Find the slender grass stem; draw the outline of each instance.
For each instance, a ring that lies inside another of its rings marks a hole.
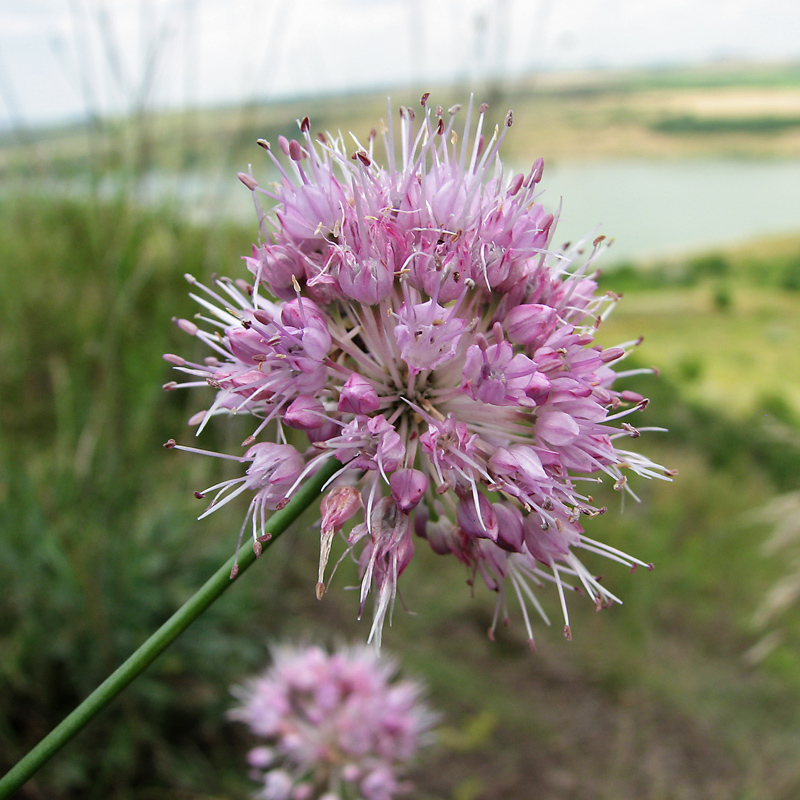
[[[8,797],[18,789],[79,732],[156,659],[171,643],[220,597],[233,582],[230,574],[235,559],[230,559],[115,671],[47,736],[13,767],[0,781],[0,800]],[[341,465],[336,459],[331,459],[316,474],[305,481],[285,508],[272,514],[268,527],[273,537],[262,545],[265,550],[308,507],[319,494],[325,483]],[[238,576],[257,559],[251,546],[247,544],[238,553]]]

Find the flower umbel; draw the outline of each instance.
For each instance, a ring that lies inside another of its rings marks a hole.
[[[437,718],[421,700],[422,686],[412,680],[396,680],[397,664],[364,646],[327,653],[319,647],[298,648],[284,645],[273,651],[274,663],[266,672],[233,691],[241,704],[230,713],[231,718],[244,722],[265,743],[249,751],[248,758],[255,779],[264,784],[259,796],[267,800],[337,800],[343,797],[360,797],[366,800],[389,800],[410,787],[403,779],[404,770],[429,733]]]
[[[580,520],[604,512],[581,487],[608,477],[616,489],[629,494],[628,474],[667,479],[672,473],[618,444],[641,433],[624,419],[648,403],[641,395],[613,388],[617,378],[633,373],[614,371],[636,342],[605,349],[595,343],[594,332],[618,298],[597,295],[593,263],[606,244],[600,236],[582,258],[582,244],[558,250],[550,246],[556,219],[537,201],[542,159],[527,173],[507,178],[497,152],[513,117],[487,140],[482,133],[486,107],[481,105],[473,131],[473,105],[468,107],[462,133],[456,130],[458,106],[447,111],[430,108],[424,95],[419,125],[411,108],[400,109],[399,142],[391,120],[381,127],[387,165],[379,166],[374,154],[375,132],[349,156],[342,137],[311,136],[308,118],[300,122],[300,140],[279,139],[280,158],[260,140],[281,175],[279,183],[262,188],[251,175],[239,176],[256,197],[274,202],[272,234],[261,211],[262,239],[246,260],[253,282],[217,278],[209,289],[188,276],[210,332],[185,319],[177,323],[213,350],[202,364],[169,354],[166,359],[193,379],[166,387],[211,385],[218,392],[211,406],[192,420],[201,430],[213,416],[247,413],[259,420],[241,456],[225,456],[248,465],[244,476],[213,486],[208,514],[242,491],[253,492],[249,515],[256,549],[267,535],[265,511],[281,507],[307,476],[333,460],[341,465],[323,501],[318,596],[322,595],[332,539],[339,532],[361,567],[360,610],[372,591],[376,599],[371,638],[380,644],[382,626],[395,601],[398,579],[413,556],[415,533],[440,554],[453,554],[498,594],[494,625],[505,615],[508,588],[519,600],[531,646],[530,605],[547,620],[532,588],[554,582],[570,637],[565,589],[584,589],[599,608],[618,601],[577,558],[576,550],[589,550],[631,567],[645,563],[586,536]]]

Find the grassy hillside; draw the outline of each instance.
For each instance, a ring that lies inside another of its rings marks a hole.
[[[501,124],[509,107],[514,110],[516,130],[505,149],[506,160],[522,163],[541,156],[547,160],[625,157],[676,158],[699,156],[800,157],[800,66],[789,63],[763,66],[728,64],[699,68],[626,72],[603,71],[537,75],[500,84],[475,87],[424,87],[392,92],[393,105],[417,106],[422,91],[432,91],[432,100],[446,108],[455,103],[466,103],[472,90],[478,102],[489,102],[491,122]],[[28,179],[76,178],[86,174],[87,162],[96,177],[110,171],[129,176],[149,171],[195,170],[214,173],[221,167],[243,169],[252,161],[261,162],[254,140],[296,134],[296,121],[309,114],[315,130],[352,130],[363,142],[379,118],[386,116],[386,95],[381,94],[310,98],[291,102],[155,113],[147,111],[134,118],[96,120],[90,124],[33,131],[22,145],[18,136],[7,135],[0,143],[0,174]]]
[[[645,337],[641,358],[658,366],[663,375],[680,386],[682,395],[691,402],[721,410],[735,420],[761,414],[779,423],[800,421],[800,326],[797,321],[800,299],[800,237],[782,237],[672,261],[611,269],[603,277],[603,285],[618,293],[633,295],[633,303],[627,296],[601,330],[602,342],[623,341],[635,330]]]
[[[791,607],[778,621],[782,641],[760,662],[744,657],[766,632],[753,625],[753,613],[787,568],[785,558],[767,558],[761,550],[770,526],[751,519],[772,497],[796,487],[800,467],[797,345],[800,340],[800,291],[780,281],[779,258],[791,265],[799,243],[787,241],[606,276],[606,286],[626,295],[601,333],[609,343],[646,334],[636,360],[662,366],[663,376],[630,379],[630,386],[654,397],[641,422],[672,429],[640,440],[651,457],[681,471],[674,484],[637,485],[644,502],[621,511],[616,493],[600,499],[610,511],[592,522],[592,534],[655,563],[655,571],[632,573],[603,564],[604,577],[626,604],[599,614],[574,597],[573,642],[565,642],[558,627],[537,626],[538,654],[528,653],[517,609],[495,644],[487,640],[494,598],[478,587],[472,597],[463,570],[421,547],[401,583],[404,603],[386,634],[386,648],[427,680],[447,723],[439,744],[426,753],[417,770],[418,797],[433,800],[527,800],[534,795],[559,800],[794,798],[800,793],[800,614]],[[198,399],[159,390],[170,375],[159,354],[179,348],[170,317],[192,313],[181,274],[237,273],[251,230],[192,227],[177,210],[140,211],[130,201],[111,204],[4,197],[0,202],[0,356],[0,528],[2,535],[0,618],[0,716],[0,768],[23,753],[119,662],[232,552],[243,510],[232,506],[199,523],[193,490],[209,485],[225,466],[164,451],[160,442],[181,432]],[[245,734],[224,719],[229,685],[263,664],[266,643],[280,637],[363,638],[366,624],[356,622],[355,576],[345,567],[322,602],[313,598],[318,542],[299,524],[93,726],[65,749],[20,796],[28,798],[245,798],[251,790],[243,765]],[[205,446],[226,448],[225,434],[210,431]],[[556,616],[556,595],[543,592],[542,601]]]

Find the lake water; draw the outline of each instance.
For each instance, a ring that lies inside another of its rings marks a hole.
[[[723,246],[769,234],[800,233],[800,160],[716,160],[662,161],[631,161],[568,163],[546,166],[542,186],[546,189],[543,199],[546,205],[557,204],[559,196],[563,197],[563,206],[557,234],[557,241],[572,241],[594,229],[614,239],[614,244],[605,259],[615,261],[636,257],[648,257]]]
[[[575,241],[582,236],[604,234],[614,239],[614,245],[604,259],[606,264],[632,258],[662,256],[723,246],[770,234],[800,233],[800,160],[756,160],[716,159],[675,161],[635,160],[548,164],[545,168],[541,201],[553,210],[563,197],[562,211],[555,242]],[[220,215],[246,222],[255,218],[251,196],[232,171],[214,178],[193,173],[179,178],[156,176],[145,190],[146,195],[155,197],[178,193],[188,214],[207,219]],[[254,169],[259,178],[264,179],[257,164]]]

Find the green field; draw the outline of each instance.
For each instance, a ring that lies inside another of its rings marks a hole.
[[[505,160],[521,164],[539,157],[572,160],[608,158],[777,157],[800,157],[800,66],[794,63],[760,66],[724,63],[703,68],[621,72],[604,71],[538,75],[506,83],[469,87],[423,87],[395,92],[392,104],[418,108],[420,94],[427,90],[444,109],[456,103],[466,103],[471,92],[489,104],[489,122],[502,125],[508,109],[514,109],[515,129],[504,147]],[[353,131],[363,143],[387,111],[385,94],[316,97],[290,102],[171,112],[143,112],[134,118],[99,120],[92,123],[0,135],[0,176],[42,180],[86,178],[87,170],[96,177],[110,173],[131,177],[152,170],[169,173],[189,169],[216,175],[223,166],[244,170],[249,162],[263,163],[255,144],[257,137],[275,141],[279,135],[295,136],[298,120],[310,114],[314,130]]]
[[[602,565],[605,580],[626,604],[601,612],[573,597],[573,642],[538,623],[536,655],[528,653],[520,612],[511,606],[512,625],[488,641],[494,598],[480,586],[471,594],[462,568],[420,546],[401,582],[404,603],[385,635],[385,647],[431,686],[431,700],[446,717],[439,742],[424,754],[414,774],[419,800],[792,800],[800,795],[800,609],[792,605],[762,626],[754,620],[769,591],[797,566],[800,549],[764,552],[774,521],[763,508],[798,486],[800,455],[800,238],[786,238],[673,261],[610,269],[601,286],[625,296],[598,334],[605,345],[645,336],[634,361],[659,367],[662,375],[632,377],[626,384],[653,399],[636,424],[669,427],[638,440],[650,457],[680,471],[673,483],[637,484],[643,502],[621,510],[616,492],[596,498],[610,510],[590,523],[590,534],[656,564],[653,573]],[[0,769],[9,766],[81,700],[232,553],[243,510],[234,505],[200,522],[194,492],[224,475],[226,465],[163,450],[162,441],[186,434],[185,421],[198,407],[199,397],[159,389],[172,376],[160,356],[187,346],[169,319],[194,313],[182,273],[238,275],[256,227],[191,225],[182,206],[144,209],[132,193],[101,201],[99,192],[74,200],[19,191],[0,197],[0,585]],[[268,643],[282,638],[363,639],[369,623],[356,621],[355,572],[345,564],[321,603],[314,596],[318,542],[309,531],[313,510],[104,714],[41,771],[20,798],[210,799],[249,796],[245,733],[225,719],[230,686],[263,665]],[[621,84],[584,96],[555,86],[535,125],[574,116],[574,125],[549,134],[553,149],[575,149],[595,121],[621,106],[642,108],[668,93],[717,91],[712,79],[673,75],[671,81]],[[794,131],[729,133],[728,147],[793,152]],[[197,149],[160,151],[176,168],[193,157],[210,160],[221,139],[206,140]],[[655,135],[646,115],[618,122],[635,133],[631,147],[650,148]],[[204,435],[206,448],[228,449],[243,437],[220,426]],[[3,156],[7,176],[42,167],[9,150]],[[77,143],[58,163],[65,173],[88,168]],[[797,91],[782,75],[756,85],[777,92]],[[598,152],[614,139],[612,123],[598,126]],[[231,122],[231,141],[250,142],[251,131]],[[542,592],[543,604],[557,618],[557,597]],[[681,137],[669,147],[711,148]],[[353,124],[365,124],[371,98]],[[27,146],[45,157],[43,140]],[[738,92],[753,88],[739,76]]]
[[[766,241],[671,263],[644,265],[632,275],[628,269],[607,271],[603,285],[627,295],[601,329],[601,340],[608,345],[615,340],[626,341],[635,330],[645,338],[639,358],[658,366],[664,376],[681,386],[682,396],[694,403],[714,407],[735,419],[780,409],[793,420],[800,420],[800,335],[799,314],[800,237]]]

